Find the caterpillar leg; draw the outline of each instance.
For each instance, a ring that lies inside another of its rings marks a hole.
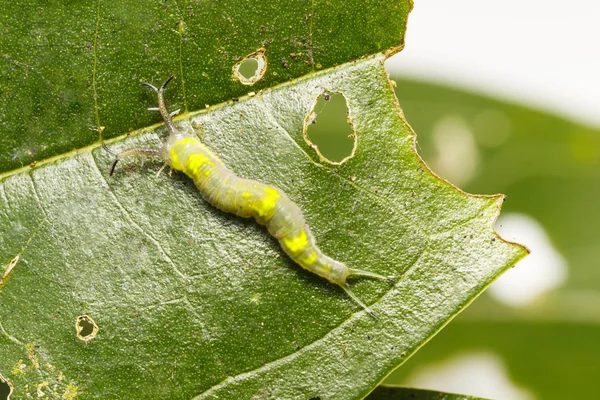
[[[346,285],[341,286],[348,295],[350,297],[358,304],[368,313],[377,320],[379,318],[377,314],[361,301],[350,289],[348,284],[346,282]]]
[[[159,170],[156,175],[156,177],[159,177],[161,173],[168,165],[167,163],[164,163],[162,167]],[[172,169],[170,169],[169,174],[170,177],[172,174]]]
[[[133,148],[125,150],[121,152],[117,153],[107,147],[105,143],[102,143],[102,148],[109,153],[115,157],[112,164],[109,172],[109,176],[112,176],[115,170],[117,163],[124,158],[137,155],[146,156],[160,156],[160,149],[144,148]]]

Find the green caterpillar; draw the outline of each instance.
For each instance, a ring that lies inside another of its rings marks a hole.
[[[374,317],[377,315],[359,299],[350,289],[346,281],[349,276],[362,276],[393,281],[392,278],[367,271],[349,268],[344,264],[327,256],[320,251],[299,207],[281,190],[257,181],[238,177],[224,165],[222,161],[216,156],[192,134],[179,131],[171,119],[179,110],[169,113],[164,102],[163,92],[167,84],[174,78],[173,74],[158,88],[148,83],[142,85],[152,88],[158,94],[158,107],[150,109],[159,111],[169,131],[169,137],[161,149],[133,148],[116,154],[104,146],[115,158],[110,169],[110,176],[114,173],[115,167],[119,160],[134,155],[142,155],[159,156],[173,169],[182,171],[192,179],[205,200],[220,210],[246,218],[253,217],[260,225],[265,225],[269,233],[278,240],[282,248],[291,259],[302,267],[342,287],[349,296]]]

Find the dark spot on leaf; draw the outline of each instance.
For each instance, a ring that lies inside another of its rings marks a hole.
[[[76,328],[78,338],[86,342],[89,341],[95,337],[99,330],[98,326],[92,318],[87,315],[82,315],[77,317]]]
[[[8,400],[10,395],[12,394],[12,386],[10,385],[6,379],[5,380],[1,374],[0,376],[0,400]]]
[[[87,320],[81,320],[79,324],[80,328],[81,326],[81,330],[80,334],[85,337],[89,335],[93,332],[93,324]]]
[[[244,85],[252,85],[261,79],[262,79],[267,69],[267,60],[265,56],[265,48],[261,47],[256,51],[248,55],[238,62],[233,66],[233,78],[238,80]]]

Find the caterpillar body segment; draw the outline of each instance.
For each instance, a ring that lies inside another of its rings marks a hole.
[[[350,270],[344,265],[326,256],[320,251],[299,207],[281,190],[260,182],[239,177],[232,172],[197,139],[192,137],[186,137],[165,150],[172,158],[165,160],[173,169],[181,170],[192,179],[204,198],[214,206],[223,211],[247,218],[252,217],[260,224],[265,225],[270,234],[278,240],[283,250],[297,263],[306,269],[319,275],[339,285],[345,285]]]
[[[325,255],[319,249],[299,207],[280,189],[254,180],[239,177],[226,167],[223,162],[192,134],[178,131],[171,118],[174,113],[169,113],[164,102],[163,93],[165,87],[174,76],[170,76],[158,89],[150,84],[144,84],[158,93],[158,109],[169,131],[169,136],[159,153],[162,159],[173,169],[182,171],[192,179],[204,199],[220,210],[246,218],[254,218],[260,225],[265,225],[269,233],[278,240],[283,250],[291,259],[302,267],[342,287],[350,297],[374,317],[377,315],[359,299],[349,288],[347,278],[352,275],[391,280],[391,278],[367,271],[351,269],[344,264]],[[139,154],[152,154],[148,149],[129,149],[115,155],[115,160],[111,169],[111,175],[117,161],[127,156]]]

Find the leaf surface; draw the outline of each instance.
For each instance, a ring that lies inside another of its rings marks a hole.
[[[0,173],[145,127],[160,120],[157,114],[145,111],[148,103],[154,103],[153,95],[138,88],[141,82],[162,82],[170,73],[178,76],[170,100],[184,111],[196,110],[288,81],[310,73],[384,51],[396,52],[403,47],[407,17],[413,1],[351,0],[347,1],[313,0],[286,0],[283,6],[279,1],[249,0],[243,2],[182,0],[165,2],[146,0],[113,2],[95,1],[25,0],[5,3],[0,11],[0,153]],[[265,48],[268,73],[250,89],[231,77],[234,64],[260,48]]]
[[[370,400],[483,400],[482,398],[471,396],[429,390],[417,389],[388,385],[380,385],[365,399]]]
[[[376,320],[362,311],[338,288],[293,264],[261,226],[220,212],[204,202],[190,180],[180,174],[157,174],[160,162],[123,162],[112,179],[106,178],[112,157],[97,146],[98,131],[87,147],[41,160],[37,166],[6,172],[0,180],[0,265],[10,265],[0,287],[0,374],[14,387],[13,399],[39,395],[88,399],[135,398],[361,398],[429,339],[503,271],[525,255],[524,248],[502,241],[491,228],[503,198],[470,196],[433,175],[414,152],[414,134],[404,120],[383,66],[382,42],[349,44],[335,34],[335,18],[329,30],[312,29],[332,39],[331,51],[325,46],[321,68],[310,62],[297,79],[271,69],[252,91],[278,85],[204,111],[185,113],[176,121],[182,129],[195,129],[207,145],[238,175],[266,182],[284,190],[301,207],[323,251],[348,265],[399,278],[395,285],[362,279],[352,280],[355,292],[381,316]],[[354,157],[338,167],[323,163],[303,138],[304,122],[322,91],[343,92],[359,143]],[[131,97],[107,94],[97,95],[98,104],[111,104],[104,117],[122,132],[133,114],[156,103],[137,86],[138,76],[157,83],[170,69],[160,54],[145,66],[156,72],[135,72],[135,84],[118,79],[138,70],[127,63],[124,33],[121,63],[109,58],[97,63],[120,71],[102,75],[105,80],[97,89],[126,91]],[[220,81],[184,73],[185,93],[199,93],[197,102],[182,97],[183,87],[171,86],[166,95],[175,105],[194,110],[206,97],[219,101],[243,90],[230,81],[230,65],[221,71]],[[113,139],[114,150],[135,146],[159,147],[165,130],[159,125]],[[97,39],[108,40],[111,22],[131,31],[131,23],[115,17],[133,15],[123,11],[111,19],[99,19]],[[82,340],[75,326],[83,319],[97,324],[96,336]],[[325,3],[303,16],[331,6],[337,19],[349,18],[341,3]],[[192,86],[193,80],[210,82],[209,95]],[[89,94],[90,87],[67,86],[77,95]],[[221,66],[224,49],[214,49],[214,63]],[[348,12],[371,26],[373,18]],[[400,2],[396,9],[408,11],[411,4]],[[97,61],[108,55],[96,48]],[[174,43],[188,46],[180,35]],[[54,105],[46,105],[49,113],[56,112]],[[256,42],[243,51],[255,51]],[[221,9],[215,15],[228,19]]]

